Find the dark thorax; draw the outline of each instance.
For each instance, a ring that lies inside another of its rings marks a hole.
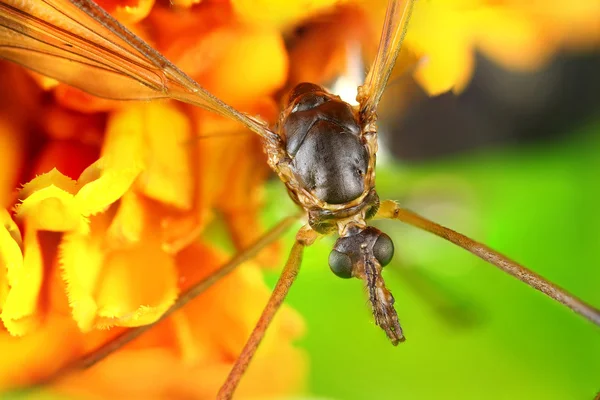
[[[293,200],[307,210],[311,227],[322,234],[338,230],[334,220],[346,219],[355,216],[363,221],[371,217],[376,211],[379,201],[374,189],[374,175],[375,153],[363,136],[360,123],[356,109],[319,86],[308,83],[301,83],[292,90],[288,98],[286,107],[281,117],[278,128],[286,156],[285,162],[291,175],[285,182]]]

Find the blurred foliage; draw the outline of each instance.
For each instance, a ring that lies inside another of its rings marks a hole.
[[[396,257],[384,275],[393,292],[407,341],[394,348],[372,321],[361,281],[339,279],[328,270],[327,259],[335,238],[325,238],[307,250],[300,275],[287,301],[306,318],[307,332],[301,344],[310,353],[311,363],[309,390],[313,395],[341,399],[546,399],[592,399],[600,388],[600,331],[590,323],[536,291],[460,249],[437,238],[391,221],[378,223],[396,242]],[[600,305],[600,224],[598,174],[600,170],[600,125],[599,121],[569,135],[562,141],[489,151],[484,154],[468,155],[406,167],[398,164],[379,166],[377,186],[380,197],[400,200],[409,207],[493,247],[594,305]],[[448,312],[443,319],[434,310],[424,291],[408,283],[415,280],[406,277],[421,277],[427,289],[443,298],[456,298],[459,314],[475,317],[468,323],[458,321]],[[295,208],[278,182],[271,182],[266,218],[271,224]],[[286,240],[286,250],[294,237],[291,232]],[[277,276],[274,271],[268,278],[273,284]]]

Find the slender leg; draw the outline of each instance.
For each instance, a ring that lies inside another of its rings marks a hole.
[[[282,273],[260,318],[228,376],[216,398],[220,400],[231,399],[242,377],[262,340],[269,325],[282,304],[299,271],[305,246],[310,245],[316,236],[310,236],[302,237],[306,234],[311,235],[312,232],[305,228],[299,232]]]
[[[206,278],[192,286],[180,295],[176,302],[154,323],[130,329],[80,359],[79,359],[45,379],[41,384],[50,382],[68,373],[90,367],[102,360],[149,330],[156,324],[163,320],[205,291],[222,278],[230,273],[243,263],[253,258],[265,247],[277,239],[298,220],[300,215],[285,218],[279,223],[245,250],[239,253],[228,262]]]
[[[429,232],[447,240],[457,245],[515,277],[528,285],[570,308],[577,313],[600,327],[600,310],[584,302],[558,286],[551,283],[544,278],[486,246],[450,229],[433,222],[411,211],[404,209],[394,202],[389,200],[382,203],[376,218],[395,219]]]

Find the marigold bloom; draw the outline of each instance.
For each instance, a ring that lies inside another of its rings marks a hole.
[[[155,322],[176,299],[179,293],[223,264],[228,257],[199,236],[218,213],[225,219],[235,246],[242,249],[263,231],[257,219],[262,199],[261,186],[269,173],[259,140],[236,123],[197,108],[173,102],[120,102],[99,98],[6,63],[0,65],[0,90],[11,95],[0,97],[0,267],[0,390],[34,383],[129,328]],[[368,56],[374,54],[384,7],[364,7],[363,1],[248,1],[244,0],[218,1],[174,0],[170,8],[152,0],[101,0],[97,2],[217,96],[238,109],[273,123],[277,116],[276,94],[284,88],[305,79],[325,84],[344,69],[349,40],[359,42]],[[265,250],[257,262],[246,264],[155,329],[90,370],[63,378],[52,389],[86,397],[129,398],[213,398],[245,341],[269,295],[259,267],[275,260],[273,248]],[[416,71],[416,79],[431,93],[464,88],[472,72],[475,47],[507,66],[523,68],[537,67],[561,46],[594,46],[600,37],[596,2],[581,0],[567,7],[567,21],[559,17],[565,5],[526,5],[516,1],[418,1],[400,67],[425,56],[430,60]],[[306,366],[305,355],[292,344],[303,332],[302,320],[289,308],[282,309],[240,388],[239,395],[262,396],[301,390]],[[283,36],[294,25],[320,12],[328,12],[336,18],[320,20],[287,51]]]

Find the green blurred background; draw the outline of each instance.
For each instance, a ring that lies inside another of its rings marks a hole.
[[[389,87],[380,118],[384,137],[377,172],[377,188],[381,199],[393,199],[437,222],[464,233],[505,254],[595,306],[600,306],[600,76],[600,57],[597,52],[581,55],[560,55],[541,70],[526,73],[504,70],[479,55],[473,81],[460,96],[449,93],[431,99],[413,90],[412,107],[398,112],[394,97],[405,96],[407,87]],[[396,254],[383,276],[392,291],[407,341],[394,348],[373,321],[361,281],[339,279],[329,270],[327,259],[336,238],[325,238],[308,249],[299,277],[289,295],[288,302],[305,317],[308,331],[299,344],[310,354],[309,394],[320,398],[345,399],[497,399],[592,400],[600,390],[600,329],[565,307],[452,244],[398,222],[382,221],[375,223],[395,240]],[[270,182],[265,219],[269,226],[296,209],[279,181]],[[292,245],[292,232],[286,236],[286,249]],[[272,272],[267,278],[273,285],[278,275]]]
[[[379,328],[373,324],[361,281],[338,279],[328,268],[326,261],[335,239],[325,239],[308,249],[300,275],[287,301],[306,318],[307,334],[300,343],[310,354],[309,390],[313,395],[339,399],[592,399],[600,389],[600,332],[597,327],[536,291],[451,244],[396,222],[379,223],[396,243],[396,258],[386,269],[385,278],[394,295],[407,341],[394,348]],[[592,304],[600,305],[599,186],[600,123],[599,119],[552,141],[485,151],[479,154],[429,162],[408,168],[396,163],[379,167],[377,187],[382,199],[399,199],[416,211],[473,237],[506,254]],[[280,203],[286,192],[278,183],[269,188],[272,202],[266,217],[272,222],[294,210],[291,201],[287,211]],[[444,310],[440,302],[452,307]]]

